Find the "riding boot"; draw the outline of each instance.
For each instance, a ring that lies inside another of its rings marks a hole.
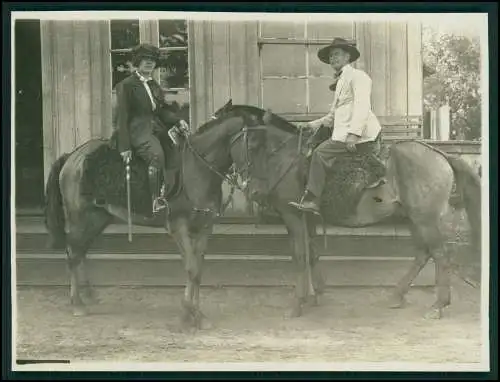
[[[150,190],[152,198],[152,214],[155,215],[159,211],[167,207],[167,202],[164,196],[163,187],[160,191],[161,184],[162,170],[154,166],[149,166],[148,173]]]
[[[291,202],[288,204],[303,211],[317,213],[319,213],[320,209],[319,204],[320,206],[320,198],[315,196],[312,192],[306,190],[299,203]]]

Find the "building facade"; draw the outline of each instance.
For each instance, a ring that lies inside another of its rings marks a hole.
[[[43,146],[31,173],[37,173],[36,192],[41,195],[51,166],[58,157],[91,138],[108,138],[112,131],[112,101],[114,85],[127,74],[127,63],[123,55],[139,42],[147,42],[158,46],[172,63],[172,68],[156,73],[157,79],[166,90],[166,98],[188,108],[190,124],[194,130],[230,99],[236,104],[248,104],[268,108],[292,121],[306,120],[319,117],[328,111],[332,97],[329,87],[331,80],[331,68],[317,60],[317,51],[337,36],[356,39],[361,55],[355,66],[366,71],[373,80],[372,102],[375,114],[381,118],[422,116],[422,91],[423,73],[421,51],[421,31],[419,23],[407,22],[337,22],[199,21],[154,19],[150,20],[85,20],[79,21],[43,20],[30,24],[30,28],[39,28],[39,55],[21,59],[16,65],[16,74],[23,78],[34,76],[33,67],[40,61],[39,95],[22,105],[15,99],[21,115],[38,106],[41,117],[39,121],[20,126],[16,116],[16,132],[31,129],[29,135],[39,135]],[[20,157],[34,156],[34,151],[20,141],[18,149]],[[247,209],[241,195],[236,195],[236,204],[232,211],[237,214]],[[18,188],[25,189],[29,186],[20,174]],[[22,35],[20,21],[15,35]],[[22,53],[24,44],[19,43],[18,51]]]

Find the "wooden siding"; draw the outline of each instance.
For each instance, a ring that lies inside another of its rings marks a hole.
[[[356,39],[362,56],[353,66],[366,71],[373,80],[372,98],[374,113],[380,117],[381,122],[396,117],[403,120],[409,116],[419,118],[422,114],[422,70],[420,24],[416,23],[372,22],[308,23],[261,22],[197,21],[190,24],[190,41],[191,117],[193,129],[203,123],[231,97],[236,104],[243,103],[268,108],[292,121],[305,120],[324,115],[329,109],[333,95],[328,88],[331,82],[331,68],[317,60],[317,51],[337,36]],[[250,209],[241,193],[235,191],[234,205],[227,210],[226,215],[246,215]],[[393,137],[396,127],[387,125],[388,136]],[[404,136],[399,130],[411,125],[407,123],[399,125],[397,134]],[[224,184],[224,195],[228,193],[229,187]]]
[[[259,66],[257,40],[257,22],[194,21],[189,24],[189,52],[191,101],[191,121],[194,128],[207,121],[214,112],[232,98],[233,103],[259,105]]]
[[[111,68],[109,54],[109,26],[107,21],[49,21],[41,20],[41,26],[43,115],[44,149],[44,178],[46,182],[52,164],[63,153],[70,152],[76,147],[91,138],[98,137],[109,137],[111,133]]]

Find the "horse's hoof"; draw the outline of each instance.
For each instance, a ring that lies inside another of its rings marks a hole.
[[[320,298],[321,296],[316,293],[317,294],[309,296],[309,300],[311,305],[316,307],[320,305]]]
[[[291,319],[301,317],[303,312],[302,311],[302,306],[298,305],[295,305],[297,306],[293,306],[285,315],[286,320],[287,319]]]
[[[100,304],[101,301],[100,300],[98,296],[94,293],[90,294],[85,297],[87,304],[96,305]]]
[[[388,299],[387,303],[387,307],[390,309],[396,309],[403,308],[406,304],[406,299],[402,296],[395,294],[394,294]]]
[[[431,308],[424,316],[425,319],[430,320],[437,320],[442,318],[443,314],[443,309],[441,308]]]
[[[89,315],[88,314],[88,310],[83,306],[78,306],[73,308],[73,316],[77,317],[81,317]]]
[[[210,320],[207,319],[207,318],[203,318],[199,320],[198,319],[197,328],[200,330],[209,330],[213,329],[213,325]]]

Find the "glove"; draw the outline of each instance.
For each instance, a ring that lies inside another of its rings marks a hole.
[[[125,163],[129,163],[131,161],[132,157],[132,152],[131,150],[127,150],[125,151],[120,153],[120,156],[121,154],[123,160]]]
[[[180,120],[178,124],[179,130],[181,132],[186,135],[189,135],[191,132],[189,126],[186,121],[182,120]]]

